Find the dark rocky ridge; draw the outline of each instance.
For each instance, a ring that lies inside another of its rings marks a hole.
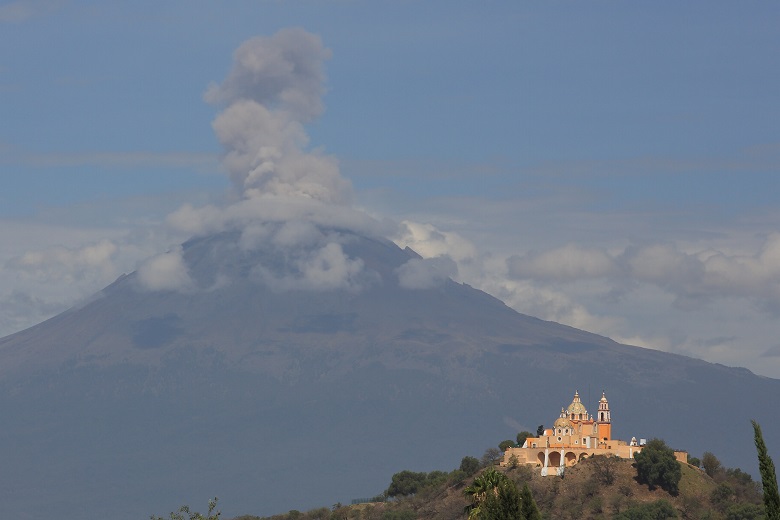
[[[668,353],[621,345],[597,335],[519,314],[485,293],[450,280],[433,289],[410,290],[399,287],[395,269],[416,255],[387,241],[341,232],[338,239],[349,257],[362,259],[368,273],[363,291],[273,291],[254,280],[253,269],[259,264],[282,273],[287,267],[285,257],[273,249],[241,250],[236,232],[194,239],[184,245],[184,257],[199,291],[141,291],[136,273],[121,277],[89,302],[36,326],[0,340],[0,411],[4,420],[0,435],[2,461],[0,510],[17,518],[142,518],[217,495],[226,514],[266,514],[376,494],[386,487],[389,475],[402,469],[425,470],[455,468],[464,454],[476,455],[517,431],[551,423],[577,388],[591,412],[602,389],[608,392],[617,437],[662,437],[671,445],[699,456],[706,450],[715,452],[724,463],[756,473],[750,418],[761,421],[770,450],[780,445],[774,399],[780,394],[780,381]]]

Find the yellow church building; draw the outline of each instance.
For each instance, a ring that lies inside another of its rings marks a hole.
[[[541,437],[528,437],[522,447],[511,447],[506,450],[499,465],[506,466],[525,464],[540,467],[542,476],[553,475],[562,475],[566,467],[570,467],[587,457],[598,455],[605,455],[631,459],[643,448],[644,439],[639,443],[635,437],[628,441],[612,439],[612,427],[611,414],[608,401],[604,392],[599,400],[596,416],[590,415],[581,400],[579,395],[576,391],[572,402],[566,409],[562,409],[552,428],[546,429]],[[687,463],[687,451],[674,451],[678,461]]]

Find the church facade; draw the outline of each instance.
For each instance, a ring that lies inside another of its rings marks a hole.
[[[581,400],[579,394],[575,392],[573,401],[567,408],[563,409],[551,428],[544,430],[542,437],[528,437],[522,447],[511,447],[506,450],[500,464],[501,466],[530,465],[541,468],[541,475],[562,475],[566,467],[570,467],[587,457],[603,455],[632,459],[636,453],[641,451],[644,441],[638,443],[635,437],[628,441],[612,439],[612,428],[611,413],[605,393],[601,395],[595,417],[588,412]],[[675,451],[675,455],[678,461],[687,463],[687,452]]]

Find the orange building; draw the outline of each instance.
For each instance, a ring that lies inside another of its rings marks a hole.
[[[584,458],[596,455],[616,456],[630,459],[641,450],[644,442],[638,443],[635,437],[628,442],[612,438],[612,425],[610,408],[605,393],[601,396],[595,418],[589,413],[581,401],[579,394],[575,392],[572,403],[565,409],[561,409],[560,416],[555,420],[553,428],[545,430],[541,437],[528,437],[522,447],[510,447],[505,452],[500,465],[525,464],[540,467],[542,475],[561,475],[566,467],[572,466]],[[687,462],[687,452],[675,452],[675,457],[682,462]]]

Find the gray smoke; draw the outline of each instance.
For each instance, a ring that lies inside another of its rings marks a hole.
[[[318,37],[301,29],[282,29],[271,37],[255,37],[243,43],[234,54],[233,66],[223,83],[208,88],[205,100],[223,108],[213,122],[214,131],[224,150],[222,165],[235,187],[237,199],[225,207],[208,206],[197,208],[186,205],[168,217],[169,225],[193,235],[203,235],[229,229],[240,231],[240,249],[265,252],[260,257],[286,260],[254,266],[253,278],[275,290],[319,290],[344,289],[355,291],[377,282],[375,274],[367,271],[362,261],[348,256],[342,248],[342,235],[327,230],[349,230],[370,235],[384,235],[378,222],[364,212],[352,207],[351,184],[341,176],[336,158],[311,147],[304,125],[322,113],[325,87],[324,62],[331,54]],[[186,264],[176,252],[169,252],[144,264],[144,287],[153,290],[189,290],[191,286]],[[176,284],[165,284],[165,280],[176,280]]]
[[[337,159],[318,150],[308,150],[309,139],[303,125],[323,112],[322,96],[325,90],[323,64],[331,52],[323,46],[320,38],[301,29],[282,29],[271,37],[255,37],[242,44],[235,52],[233,67],[223,83],[209,88],[205,96],[206,101],[226,106],[213,123],[214,130],[225,151],[223,165],[240,194],[247,199],[266,196],[301,197],[332,204],[347,205],[351,200],[351,185],[340,175]]]

